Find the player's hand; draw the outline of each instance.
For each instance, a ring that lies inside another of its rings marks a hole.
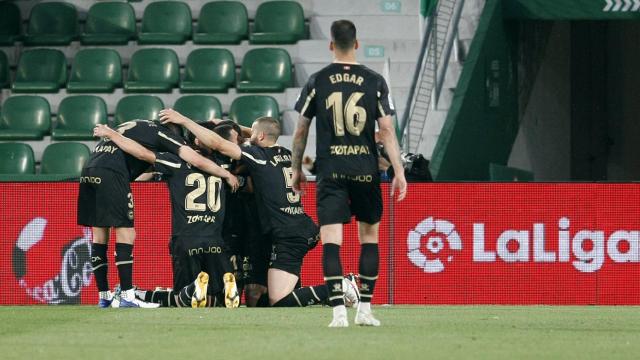
[[[178,124],[179,125],[183,125],[187,123],[189,119],[178,112],[170,108],[164,109],[159,112],[159,117],[163,124],[170,123]]]
[[[240,184],[238,178],[234,175],[230,173],[229,174],[229,178],[228,176],[225,180],[229,186],[230,186],[233,193],[235,193],[239,187]]]
[[[303,171],[299,170],[293,170],[292,181],[292,186],[293,190],[297,193],[304,194],[304,191],[302,187],[302,184],[306,183],[306,177]]]
[[[98,124],[94,127],[93,132],[93,136],[96,137],[110,137],[114,132],[114,130],[110,129],[107,125],[103,124]]]
[[[407,191],[407,183],[403,172],[400,173],[395,175],[392,181],[391,188],[391,196],[393,197],[397,191],[398,195],[397,197],[397,201],[401,201],[406,197]]]

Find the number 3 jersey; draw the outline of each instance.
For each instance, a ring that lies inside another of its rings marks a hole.
[[[213,242],[222,242],[222,229],[224,218],[225,185],[222,179],[203,172],[187,163],[174,154],[161,152],[156,154],[155,170],[162,173],[167,182],[170,194],[172,207],[172,236],[179,237],[186,237],[209,238]]]
[[[360,64],[332,63],[310,77],[297,100],[295,108],[300,114],[309,119],[316,118],[317,147],[316,151],[317,161],[317,169],[319,177],[366,175],[378,173],[377,150],[375,142],[375,123],[379,117],[395,114],[386,82],[382,76]]]
[[[265,148],[253,145],[242,146],[242,159],[248,168],[254,185],[257,204],[263,233],[270,233],[277,238],[290,237],[302,237],[307,238],[314,237],[318,232],[318,228],[311,218],[304,211],[301,203],[300,194],[295,193],[292,188],[293,182],[291,164],[291,152],[287,149],[278,145]]]

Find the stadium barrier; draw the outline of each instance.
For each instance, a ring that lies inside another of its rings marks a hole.
[[[415,304],[533,304],[586,305],[640,304],[640,215],[636,205],[640,203],[640,184],[429,183],[410,185],[408,198],[400,203],[385,202],[384,217],[381,224],[381,270],[375,297],[376,303]],[[0,183],[2,226],[0,230],[0,304],[96,304],[96,298],[89,258],[90,230],[76,225],[77,184],[68,182],[43,183]],[[163,183],[134,183],[133,187],[137,236],[135,249],[134,282],[144,288],[171,285],[171,274],[168,244],[171,228],[168,191]],[[305,259],[302,275],[303,284],[322,283],[321,250],[318,246]],[[357,272],[356,226],[352,224],[345,229],[344,272]],[[311,182],[303,199],[306,209],[315,219],[315,185]],[[112,256],[109,274],[112,285],[118,280]]]

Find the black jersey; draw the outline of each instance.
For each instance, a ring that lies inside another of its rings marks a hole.
[[[304,211],[300,199],[300,195],[295,193],[292,188],[293,176],[291,165],[291,152],[286,148],[276,145],[266,148],[253,145],[242,146],[242,157],[249,170],[254,186],[260,221],[264,233],[270,233],[277,237],[295,237],[299,236],[307,238],[317,235],[317,227],[313,221]]]
[[[378,118],[395,113],[389,94],[387,84],[382,76],[360,64],[332,63],[310,77],[296,102],[295,109],[302,115],[310,119],[316,116],[317,142],[317,170],[319,176],[346,175],[366,175],[378,173],[377,150],[374,137],[375,129],[375,122]]]
[[[222,242],[222,228],[224,220],[225,210],[224,204],[226,192],[224,182],[221,178],[207,174],[187,163],[174,154],[168,153],[156,153],[155,170],[162,173],[167,182],[171,198],[172,210],[172,237],[206,237],[216,241]]]
[[[115,129],[128,138],[137,142],[152,151],[161,151],[173,153],[177,155],[180,147],[185,144],[185,140],[171,132],[168,128],[157,122],[145,120],[133,120],[120,125]],[[101,167],[108,168],[121,173],[128,177],[130,181],[134,180],[147,169],[151,165],[128,154],[123,151],[109,139],[105,138],[97,144],[84,168]]]

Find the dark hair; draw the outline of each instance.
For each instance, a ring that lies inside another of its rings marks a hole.
[[[231,133],[232,130],[234,130],[233,126],[225,124],[223,125],[218,124],[213,130],[213,131],[224,139],[230,141]]]
[[[240,136],[242,133],[240,126],[235,122],[232,120],[224,120],[220,122],[219,122],[217,126],[217,127],[226,126],[231,126]]]
[[[261,117],[255,120],[258,126],[258,129],[263,132],[274,141],[278,141],[277,140],[281,133],[281,128],[280,124],[278,120],[272,117]]]
[[[347,20],[337,20],[332,23],[331,30],[331,34],[334,44],[338,49],[343,51],[350,50],[354,47],[356,39],[356,27],[351,21]]]
[[[215,126],[216,125],[211,122],[206,121],[204,122],[199,122],[198,124],[210,130],[213,130]],[[192,132],[188,132],[187,135],[187,139],[190,145],[195,145],[195,141],[196,137],[195,136]]]

